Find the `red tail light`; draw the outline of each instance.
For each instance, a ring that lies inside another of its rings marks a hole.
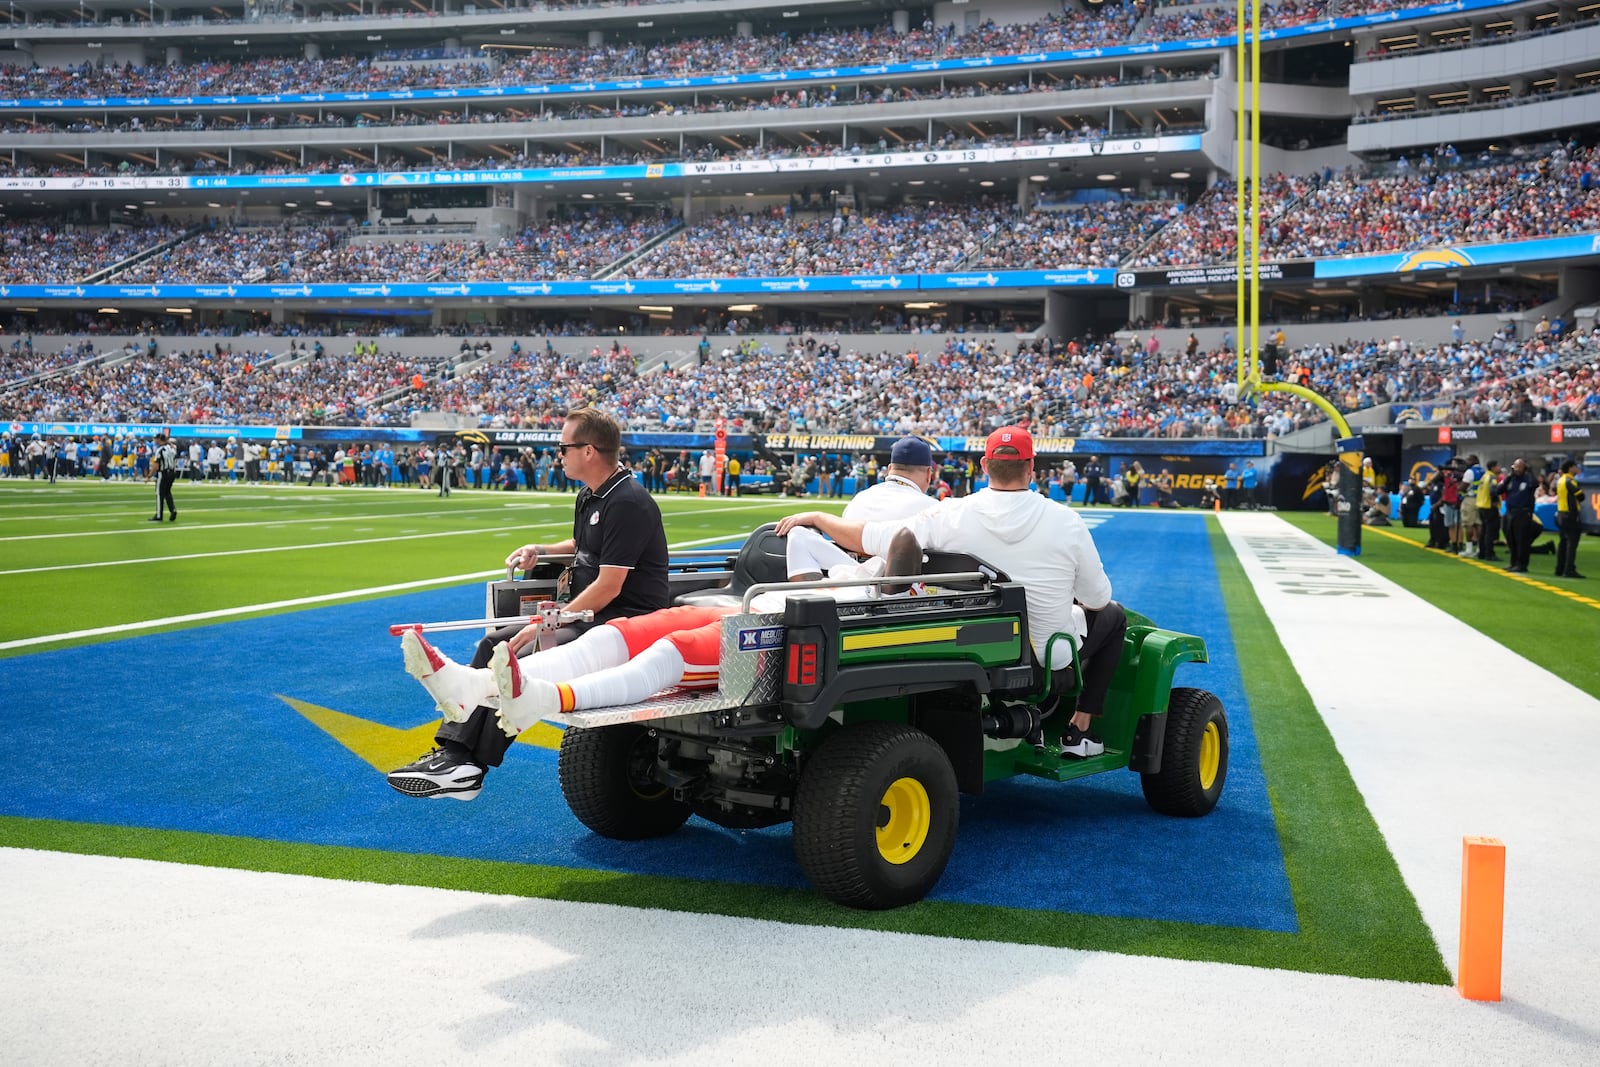
[[[814,643],[790,644],[787,649],[786,672],[786,682],[791,685],[816,685],[817,678],[818,645]]]

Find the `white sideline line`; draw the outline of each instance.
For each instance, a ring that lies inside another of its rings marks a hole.
[[[100,636],[135,632],[173,625],[219,619],[315,604],[499,577],[505,575],[502,569],[415,581],[216,610],[0,642],[0,651]],[[732,540],[725,536],[682,541],[669,545],[669,551]],[[449,531],[456,535],[465,531]],[[237,554],[229,552],[217,555]]]
[[[1368,567],[1271,514],[1224,512],[1221,525],[1278,638],[1311,696],[1453,974],[1458,961],[1462,837],[1492,835],[1506,842],[1504,957],[1505,996],[1539,1022],[1540,1031],[1582,1034],[1594,1023],[1595,958],[1600,955],[1600,918],[1593,906],[1594,871],[1600,870],[1600,834],[1593,815],[1600,806],[1600,782],[1593,773],[1594,754],[1600,749],[1600,701]],[[1582,656],[1590,634],[1550,634]]]

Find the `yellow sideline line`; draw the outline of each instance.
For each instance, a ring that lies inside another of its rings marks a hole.
[[[1600,600],[1587,596],[1565,587],[1548,583],[1524,574],[1507,573],[1502,567],[1475,559],[1449,555],[1450,559],[1462,564],[1466,564],[1503,578],[1517,581],[1534,588],[1554,594],[1595,609],[1600,609]],[[1426,547],[1409,538],[1378,527],[1364,527],[1364,532],[1376,533],[1426,552]]]

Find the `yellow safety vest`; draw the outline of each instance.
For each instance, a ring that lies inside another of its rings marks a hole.
[[[1557,481],[1557,510],[1561,513],[1574,513],[1578,511],[1579,489],[1575,478],[1570,475],[1562,475]]]
[[[1485,470],[1478,481],[1476,489],[1476,503],[1480,509],[1490,509],[1493,505],[1492,495],[1494,480],[1494,472]]]

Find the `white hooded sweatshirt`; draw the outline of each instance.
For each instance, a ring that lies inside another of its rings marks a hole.
[[[1072,610],[1075,600],[1091,611],[1103,608],[1112,598],[1112,588],[1087,527],[1076,512],[1030,491],[1002,491],[986,488],[967,497],[947,499],[909,519],[867,522],[862,535],[864,551],[876,557],[886,554],[893,535],[900,528],[910,529],[925,550],[966,553],[994,566],[1025,587],[1031,641],[1040,664],[1046,663],[1049,639],[1056,633],[1083,635]],[[1065,667],[1071,652],[1058,647],[1051,658],[1052,669]]]

